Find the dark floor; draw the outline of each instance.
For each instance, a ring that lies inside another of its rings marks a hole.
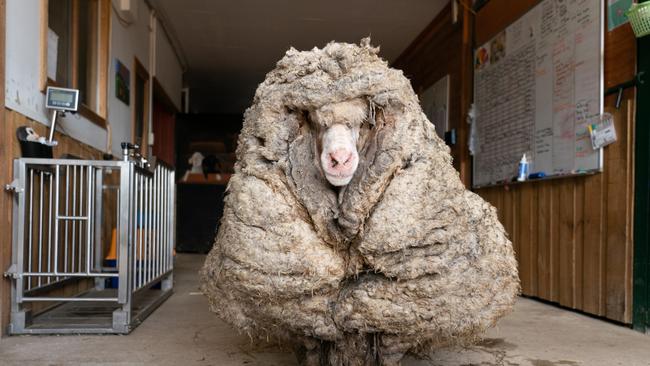
[[[293,355],[269,345],[253,345],[246,336],[239,334],[208,311],[207,301],[197,290],[197,272],[204,259],[203,255],[178,255],[175,266],[175,293],[142,324],[128,336],[105,335],[101,336],[18,336],[0,339],[0,365],[212,365],[219,366],[242,365],[296,365]],[[650,337],[619,326],[527,299],[520,299],[513,314],[503,319],[498,326],[487,334],[487,338],[481,345],[465,349],[444,350],[431,355],[429,360],[407,359],[402,363],[406,366],[436,365],[441,366],[499,365],[564,366],[580,365],[597,366],[623,365],[627,366],[650,365]]]
[[[113,301],[100,302],[96,301],[82,302],[67,302],[34,317],[31,324],[27,326],[24,333],[49,334],[58,332],[75,334],[84,333],[122,333],[113,330],[113,311],[119,309],[120,305]],[[147,315],[171,293],[167,291],[163,293],[160,289],[143,289],[134,296],[132,315],[134,319],[141,319]],[[117,298],[117,289],[105,289],[101,290],[93,290],[80,297],[93,298]]]

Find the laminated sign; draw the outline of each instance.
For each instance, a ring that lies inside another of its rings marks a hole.
[[[598,120],[598,121],[589,125],[588,127],[591,139],[592,146],[594,150],[599,149],[616,141],[617,137],[614,124],[614,119],[612,115],[608,113],[604,113]]]

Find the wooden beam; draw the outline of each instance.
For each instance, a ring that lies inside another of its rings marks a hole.
[[[4,190],[0,194],[0,224],[5,229],[0,231],[0,264],[3,270],[9,266],[11,258],[11,238],[12,232],[11,227],[11,209],[13,201],[13,197],[11,193]],[[5,89],[3,86],[0,90],[0,174],[7,179],[12,176],[12,153],[11,153],[13,137],[6,121],[5,96]],[[5,335],[6,330],[9,323],[10,311],[11,281],[3,276],[0,280],[0,335]],[[5,85],[6,21],[6,0],[0,0],[0,85]]]
[[[47,57],[48,53],[47,51],[49,22],[48,21],[48,8],[49,0],[43,0],[39,3],[41,4],[40,11],[40,79],[39,84],[41,91],[45,91],[48,82],[47,67],[48,62]]]

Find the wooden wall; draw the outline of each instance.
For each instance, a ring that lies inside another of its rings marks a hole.
[[[469,107],[471,95],[471,73],[472,67],[471,44],[471,21],[465,23],[463,19],[469,19],[469,12],[461,13],[457,22],[453,25],[451,5],[447,5],[432,22],[407,48],[393,63],[393,67],[403,70],[405,74],[411,81],[414,91],[420,94],[428,87],[446,75],[450,76],[449,128],[457,130],[457,144],[451,147],[451,153],[454,162],[454,166],[460,173],[461,179],[468,188],[471,183],[471,161],[467,148],[468,131],[465,127],[465,113]]]
[[[5,120],[0,126],[0,177],[2,177],[2,186],[11,182],[13,178],[13,159],[20,156],[20,147],[16,138],[16,129],[20,126],[31,126],[40,136],[47,136],[48,129],[44,125],[37,123],[18,113],[8,109],[3,108],[0,121]],[[0,272],[4,273],[9,268],[11,261],[12,231],[12,216],[13,194],[3,190],[0,194],[0,239]],[[64,154],[71,154],[82,158],[93,159],[101,159],[102,153],[99,151],[57,132],[54,138],[60,143],[54,150],[54,156],[59,157]],[[11,281],[3,277],[0,283],[0,334],[5,334],[7,326],[9,322],[10,310]],[[76,293],[87,284],[75,284],[60,290],[59,295],[64,296]]]
[[[523,294],[557,303],[564,306],[625,323],[632,323],[632,273],[634,173],[634,88],[624,93],[621,109],[614,108],[615,96],[606,97],[606,110],[614,115],[618,138],[617,142],[605,148],[603,173],[585,177],[568,178],[480,189],[478,193],[495,206],[514,246],[518,260]],[[459,135],[466,136],[465,108],[458,110],[454,100],[471,99],[471,73],[465,74],[455,65],[467,63],[467,51],[463,43],[462,29],[473,29],[474,44],[483,44],[540,1],[537,0],[491,0],[473,17],[465,17],[471,26],[451,25],[449,14],[441,14],[402,55],[395,64],[411,78],[416,91],[426,87],[437,80],[438,75],[451,74],[451,125],[460,128]],[[629,80],[635,75],[636,43],[628,24],[611,32],[605,31],[605,78],[606,88]],[[467,159],[454,164],[458,166],[471,167],[465,138],[452,152],[455,159]]]

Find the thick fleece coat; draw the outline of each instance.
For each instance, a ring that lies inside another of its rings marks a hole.
[[[325,48],[302,52],[291,48],[256,91],[253,104],[246,112],[237,152],[237,162],[225,200],[225,209],[215,244],[202,270],[202,289],[210,301],[212,310],[230,324],[254,337],[273,338],[294,344],[301,363],[319,365],[398,364],[405,353],[422,353],[443,346],[472,342],[512,308],[520,286],[512,246],[499,222],[494,208],[464,187],[452,165],[448,147],[437,137],[432,124],[428,121],[411,86],[401,71],[389,68],[365,38],[360,44],[330,43]],[[327,183],[319,164],[317,132],[337,121],[335,105],[342,102],[363,103],[367,114],[348,118],[360,124],[359,167],[348,185],[338,188]]]

